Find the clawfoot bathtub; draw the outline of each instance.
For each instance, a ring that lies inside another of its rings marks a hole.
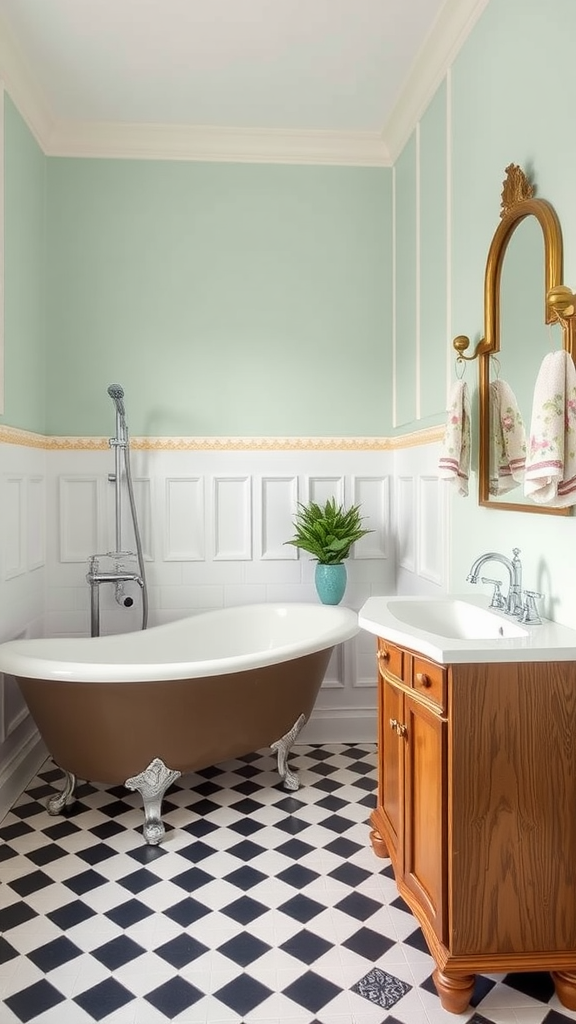
[[[144,631],[105,637],[17,640],[0,645],[0,671],[15,676],[47,749],[65,775],[64,789],[47,802],[50,813],[58,814],[72,798],[76,777],[108,784],[122,784],[141,793],[145,813],[144,836],[147,843],[160,843],[164,833],[160,807],[166,789],[181,775],[270,745],[277,752],[279,772],[287,789],[298,789],[298,778],[288,767],[288,752],[313,709],[333,648],[358,633],[357,614],[345,607],[295,603],[240,606],[201,614]]]

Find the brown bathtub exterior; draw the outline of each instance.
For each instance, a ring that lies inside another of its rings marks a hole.
[[[89,682],[17,678],[31,714],[53,760],[61,768],[81,779],[117,785],[146,769],[155,758],[160,758],[166,766],[183,774],[261,749],[284,737],[302,714],[308,720],[324,677],[333,647],[301,657],[248,671],[198,678],[134,682]]]

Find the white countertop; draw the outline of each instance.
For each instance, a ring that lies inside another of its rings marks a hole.
[[[408,648],[442,664],[471,663],[576,661],[576,630],[546,619],[541,625],[526,625],[502,612],[490,609],[490,613],[502,621],[503,630],[510,624],[520,626],[524,635],[507,638],[497,636],[492,639],[467,639],[424,630],[402,621],[394,611],[401,613],[401,604],[407,602],[461,601],[488,611],[489,601],[485,595],[468,595],[444,595],[438,598],[414,597],[401,597],[397,595],[377,596],[369,598],[360,610],[358,620],[360,628],[392,642]]]

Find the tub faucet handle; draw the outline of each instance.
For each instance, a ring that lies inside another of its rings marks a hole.
[[[506,600],[501,592],[502,581],[493,579],[492,578],[482,577],[480,581],[484,584],[490,584],[494,587],[493,592],[489,607],[497,609],[504,610],[507,608],[507,604]]]

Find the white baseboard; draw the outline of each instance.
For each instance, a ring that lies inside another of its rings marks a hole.
[[[323,709],[315,708],[310,719],[298,737],[297,742],[303,742],[309,744],[340,743],[377,743],[377,717],[374,709]]]
[[[37,731],[31,734],[18,749],[14,751],[0,767],[0,822],[4,818],[17,799],[24,791],[29,783],[48,756],[46,748]]]

